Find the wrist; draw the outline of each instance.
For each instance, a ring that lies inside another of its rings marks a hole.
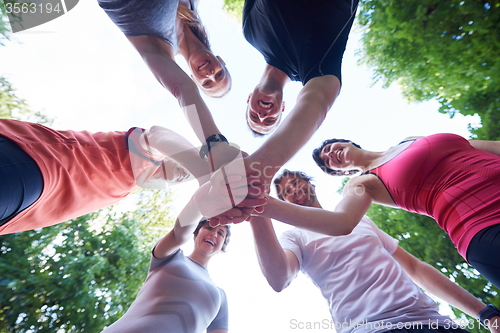
[[[494,317],[500,316],[500,309],[499,309],[495,306],[491,304],[488,304],[484,309],[479,312],[478,317],[479,322],[485,327],[488,327],[491,319]]]
[[[206,138],[205,142],[202,146],[200,150],[200,157],[203,159],[208,156],[208,154],[212,149],[214,147],[218,145],[219,143],[224,142],[228,145],[228,140],[221,134],[214,134]]]

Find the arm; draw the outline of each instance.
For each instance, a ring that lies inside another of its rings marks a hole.
[[[215,329],[217,330],[213,330],[208,333],[228,333],[228,330],[226,329]]]
[[[400,247],[394,252],[393,257],[401,266],[410,277],[422,288],[468,314],[474,318],[477,318],[480,311],[487,306],[458,285],[454,283],[432,266],[419,260],[411,255]],[[490,327],[491,332],[500,332],[499,328]],[[493,317],[491,321],[500,320],[500,317]]]
[[[198,89],[196,85],[182,69],[176,63],[171,45],[153,36],[126,36],[135,47],[153,74],[163,87],[167,89],[178,101],[181,107],[186,107],[194,104],[197,112],[187,112],[186,115],[191,126],[201,142],[205,142],[205,140],[209,135],[220,133],[214,121],[208,108],[202,99]]]
[[[188,170],[196,177],[200,184],[206,183],[210,175],[209,167],[206,160],[202,160],[197,149],[187,140],[185,138],[174,131],[164,127],[158,126],[153,126],[143,134],[139,140],[143,148],[152,150],[153,154],[161,154],[175,160]]]
[[[250,167],[252,163],[259,162],[256,166],[262,170],[266,166],[269,170],[263,173],[265,178],[270,182],[276,172],[303,147],[323,122],[327,113],[332,106],[340,91],[340,82],[334,75],[326,75],[314,78],[307,82],[298,95],[296,104],[292,111],[278,128],[264,143],[258,150],[249,157],[247,165]]]
[[[193,197],[183,209],[177,218],[172,230],[163,237],[157,244],[153,251],[153,255],[157,258],[163,258],[169,255],[179,248],[182,245],[190,240],[193,236],[192,234],[196,228],[199,220],[201,219],[201,215],[195,207]]]
[[[178,101],[180,106],[184,108],[185,115],[190,125],[196,134],[201,143],[205,143],[206,139],[213,134],[222,134],[216,125],[210,111],[201,96],[198,88],[191,78],[178,66],[174,59],[172,47],[167,43],[151,36],[126,36],[135,47],[153,74],[163,87],[167,89]],[[216,170],[223,164],[232,160],[236,154],[235,149],[224,143],[220,143],[216,147],[217,154],[214,157],[214,164]]]
[[[493,141],[473,140],[469,140],[470,144],[475,148],[478,149],[500,156],[500,141]]]
[[[261,217],[253,217],[250,222],[254,236],[256,251],[261,270],[270,285],[275,291],[279,292],[288,286],[297,275],[299,270],[299,263],[294,253],[288,250],[284,250],[279,243],[270,219]]]
[[[275,219],[294,226],[316,232],[332,236],[346,235],[350,233],[363,217],[373,200],[370,194],[361,186],[354,185],[349,187],[352,180],[346,186],[344,190],[344,197],[337,205],[334,211],[329,211],[324,209],[312,207],[307,207],[289,203],[274,198],[268,197],[269,201],[264,207],[264,211],[261,215],[266,217]]]

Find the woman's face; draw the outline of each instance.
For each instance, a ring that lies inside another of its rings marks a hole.
[[[206,94],[213,97],[219,97],[225,95],[231,87],[231,79],[224,62],[219,56],[215,56],[211,53],[205,50],[192,54],[189,58],[189,63],[192,73],[191,77]]]
[[[227,226],[220,226],[213,228],[207,224],[200,228],[195,239],[195,248],[196,248],[204,253],[209,256],[214,255],[220,252],[224,244],[226,238],[227,232]]]
[[[347,170],[352,169],[356,166],[353,165],[352,155],[353,151],[357,148],[349,142],[336,142],[327,145],[321,150],[320,157],[323,161],[326,167],[331,169],[338,170]]]

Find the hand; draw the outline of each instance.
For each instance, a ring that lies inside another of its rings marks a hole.
[[[198,211],[208,219],[212,220],[211,225],[234,223],[239,223],[245,221],[254,210],[255,208],[263,205],[268,201],[264,198],[258,198],[255,196],[257,192],[261,192],[262,188],[255,186],[249,187],[248,184],[252,182],[252,178],[243,177],[236,175],[230,175],[226,178],[229,185],[219,186],[216,190],[212,190],[209,183],[202,185],[196,192],[194,196],[195,205]],[[248,195],[253,196],[247,198]]]

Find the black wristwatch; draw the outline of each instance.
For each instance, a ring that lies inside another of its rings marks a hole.
[[[201,158],[204,159],[208,154],[213,146],[214,146],[221,142],[226,142],[227,144],[228,140],[221,134],[215,134],[210,136],[206,139],[206,143],[203,144],[199,152]]]
[[[485,327],[487,328],[488,326],[487,324],[489,323],[490,319],[496,316],[500,316],[500,309],[499,309],[495,306],[491,304],[489,304],[489,305],[479,312],[478,319],[481,324]]]

